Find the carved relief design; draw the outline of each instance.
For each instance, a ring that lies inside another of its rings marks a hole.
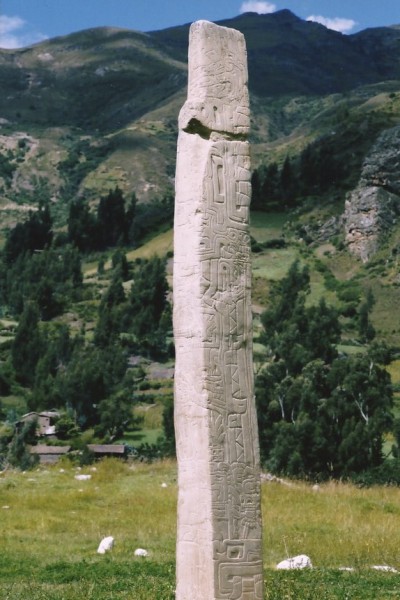
[[[201,231],[201,238],[204,242],[200,248],[202,306],[205,326],[202,342],[206,366],[204,382],[210,408],[210,440],[212,467],[211,476],[216,598],[262,598],[261,540],[259,497],[258,449],[254,442],[253,389],[250,295],[251,273],[248,213],[250,198],[249,179],[248,144],[244,142],[221,141],[211,146],[205,174]]]

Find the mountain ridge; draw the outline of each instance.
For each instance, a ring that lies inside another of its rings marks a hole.
[[[34,190],[38,181],[46,181],[47,192],[54,202],[69,202],[75,194],[86,194],[93,202],[117,184],[126,194],[136,193],[140,202],[172,192],[176,149],[177,115],[184,100],[187,80],[188,24],[162,30],[143,32],[111,27],[93,28],[44,41],[23,49],[0,51],[0,82],[3,92],[0,102],[0,152],[9,157],[6,174],[0,178],[0,207],[14,202],[24,210],[35,202]],[[390,95],[396,95],[400,78],[400,27],[371,28],[350,36],[334,32],[319,24],[302,20],[288,9],[268,15],[246,13],[217,23],[242,30],[247,41],[252,115],[251,139],[254,167],[264,161],[267,154],[283,161],[285,154],[296,155],[310,142],[345,126],[349,116],[361,120],[362,110],[372,118],[378,109],[381,119],[380,130],[393,125],[396,117]],[[367,104],[382,95],[385,101],[378,108]],[[17,207],[10,222],[19,216]]]

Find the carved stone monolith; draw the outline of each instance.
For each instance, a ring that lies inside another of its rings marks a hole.
[[[259,600],[263,595],[260,490],[258,434],[254,398],[252,339],[250,238],[248,228],[248,217],[250,200],[249,113],[246,48],[241,32],[198,20],[190,29],[188,98],[180,113],[176,181],[174,261],[174,330],[176,353],[175,382],[175,421],[178,467],[177,600]]]

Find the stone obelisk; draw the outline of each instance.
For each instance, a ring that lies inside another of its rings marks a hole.
[[[246,46],[241,32],[204,21],[192,23],[190,33],[188,98],[180,113],[177,161],[174,245],[174,331],[176,351],[175,387],[175,423],[178,465],[177,600],[257,600],[263,598],[260,491],[258,434],[254,398],[252,340],[250,239],[248,225],[250,196],[249,119]]]

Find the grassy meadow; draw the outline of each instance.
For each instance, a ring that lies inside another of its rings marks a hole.
[[[0,525],[2,545],[0,556],[0,598],[6,600],[120,600],[173,600],[175,584],[176,469],[175,461],[124,464],[110,459],[79,471],[68,462],[26,473],[8,471],[0,474]],[[386,565],[400,570],[400,490],[393,487],[360,489],[350,485],[329,483],[316,489],[305,483],[265,482],[262,487],[266,600],[307,599],[386,600],[400,597],[400,574],[372,570],[372,565]],[[310,556],[314,569],[292,572],[275,570],[276,562],[300,553]],[[113,551],[99,556],[96,551],[101,539],[110,534],[116,539]],[[139,547],[149,550],[148,558],[134,558],[134,550]],[[90,481],[75,480],[76,473],[91,474]]]

